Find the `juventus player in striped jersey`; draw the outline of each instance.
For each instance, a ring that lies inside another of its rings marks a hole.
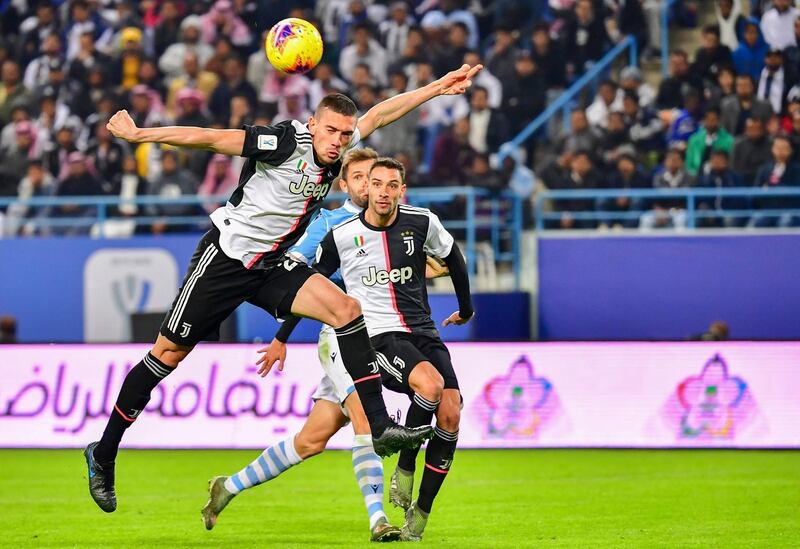
[[[116,454],[125,431],[145,408],[152,390],[184,360],[198,342],[216,333],[221,322],[243,302],[249,302],[280,318],[291,314],[313,318],[334,327],[344,363],[354,382],[370,426],[376,453],[387,456],[403,448],[416,447],[430,435],[430,429],[411,429],[397,425],[389,418],[382,395],[376,355],[369,341],[359,302],[343,293],[338,287],[306,265],[284,254],[300,238],[340,171],[342,154],[376,129],[393,122],[434,96],[464,93],[482,67],[465,65],[432,83],[381,102],[359,118],[354,102],[339,93],[324,98],[306,124],[291,120],[267,127],[245,126],[238,130],[221,130],[191,127],[138,128],[126,111],[118,111],[106,125],[114,136],[134,143],[155,142],[247,157],[238,186],[226,204],[211,214],[213,228],[201,239],[179,292],[150,352],[127,374],[101,439],[88,445],[84,453],[87,462],[90,494],[103,511],[113,512],[117,505],[114,483]]]
[[[403,450],[392,480],[391,501],[406,510],[406,521],[402,529],[401,540],[421,540],[434,499],[452,465],[458,434],[461,400],[457,379],[447,348],[442,342],[430,314],[425,279],[427,253],[442,258],[447,266],[458,298],[459,310],[443,322],[443,326],[467,323],[473,315],[467,270],[461,251],[435,215],[428,210],[399,204],[406,190],[403,165],[392,158],[381,158],[375,161],[370,171],[368,208],[358,215],[332,229],[320,243],[315,266],[320,273],[329,276],[340,269],[347,293],[360,301],[371,340],[376,350],[384,385],[391,390],[408,394],[412,401],[405,424],[410,426],[429,425],[435,412],[437,419],[435,431],[425,453],[425,466],[417,500],[412,502],[413,477],[418,448]],[[291,328],[297,319],[286,321]]]

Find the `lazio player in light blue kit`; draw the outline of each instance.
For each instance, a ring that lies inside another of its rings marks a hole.
[[[315,404],[300,432],[266,449],[257,459],[240,471],[230,476],[214,477],[209,484],[209,500],[201,512],[207,529],[213,529],[218,516],[233,497],[243,491],[273,479],[295,465],[323,451],[329,439],[351,420],[355,434],[352,449],[352,462],[368,513],[372,541],[392,541],[399,538],[401,530],[389,523],[383,508],[384,476],[382,462],[373,447],[369,426],[351,377],[347,373],[342,363],[334,330],[329,326],[323,324],[318,343],[319,359],[325,373],[314,395]],[[367,186],[369,169],[378,155],[373,149],[366,148],[349,151],[344,158],[341,173],[340,188],[350,196],[343,206],[334,210],[324,210],[311,222],[304,235],[289,252],[299,260],[311,264],[314,260],[319,243],[333,227],[359,213],[367,205]],[[262,349],[259,373],[264,377],[277,361],[279,370],[283,369],[286,353],[285,339],[277,335],[268,348]],[[330,278],[342,287],[341,276],[337,273]]]

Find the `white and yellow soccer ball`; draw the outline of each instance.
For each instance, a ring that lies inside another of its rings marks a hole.
[[[302,74],[311,70],[320,62],[323,52],[323,41],[319,32],[312,24],[305,20],[297,18],[287,18],[275,24],[269,32],[265,42],[266,55],[270,63],[279,71],[289,74]]]

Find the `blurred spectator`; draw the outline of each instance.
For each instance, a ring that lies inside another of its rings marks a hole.
[[[788,92],[794,84],[784,68],[783,63],[783,54],[780,50],[770,49],[765,58],[765,66],[761,73],[757,93],[758,98],[768,101],[771,105],[773,110],[776,114],[781,114],[783,109]]]
[[[155,61],[149,58],[143,58],[139,68],[138,78],[139,84],[145,86],[157,93],[161,102],[167,97],[167,89],[160,74]]]
[[[639,103],[641,107],[648,107],[653,105],[656,97],[656,92],[649,84],[644,81],[643,73],[638,67],[632,66],[627,66],[620,71],[619,86],[623,93],[628,91],[635,92],[639,99]]]
[[[720,43],[725,46],[731,51],[736,50],[739,44],[739,36],[741,36],[746,19],[741,13],[741,0],[717,0],[715,4],[715,10],[717,21],[720,31]]]
[[[728,68],[733,66],[731,51],[727,46],[720,43],[720,30],[718,25],[709,25],[703,28],[701,39],[702,46],[697,51],[695,55],[695,60],[690,70],[694,75],[712,82],[717,80],[717,75],[721,69]]]
[[[6,149],[0,150],[0,172],[15,178],[25,172],[29,160],[37,156],[35,142],[36,138],[34,126],[31,122],[23,120],[15,123],[16,145],[13,149]]]
[[[20,26],[19,50],[20,61],[23,65],[27,65],[30,61],[40,54],[40,49],[47,36],[59,34],[60,30],[54,4],[46,0],[36,2],[35,13],[23,21]]]
[[[640,219],[640,229],[649,230],[657,228],[684,228],[686,223],[685,198],[659,198],[650,201],[651,210],[642,215]],[[697,179],[685,169],[682,150],[672,148],[667,151],[662,170],[656,173],[653,182],[653,189],[668,191],[675,189],[694,187],[697,183]]]
[[[96,50],[94,30],[89,30],[80,35],[78,42],[78,49],[70,62],[67,72],[67,77],[72,84],[76,85],[79,93],[84,92],[90,87],[86,84],[89,79],[89,73],[93,70],[100,70],[102,75],[106,73],[110,70],[112,63],[111,58]]]
[[[517,56],[517,49],[515,45],[516,40],[513,33],[509,28],[500,27],[495,29],[493,43],[486,55],[486,66],[492,74],[504,84],[504,95],[506,92],[505,87],[505,83],[514,78],[516,72],[515,67]]]
[[[690,137],[699,129],[702,112],[701,109],[702,105],[699,91],[687,85],[684,95],[684,102],[683,109],[679,111],[673,120],[668,131],[667,142],[669,147],[679,147],[684,151]]]
[[[737,75],[735,82],[736,95],[722,99],[721,107],[722,124],[727,131],[734,135],[739,135],[744,131],[746,118],[755,118],[766,124],[773,114],[771,104],[755,97],[755,86],[752,78],[748,75]]]
[[[608,115],[613,110],[621,110],[622,106],[622,95],[618,93],[618,88],[616,83],[611,80],[604,80],[598,87],[597,93],[593,101],[586,110],[586,117],[590,125],[597,128],[604,129],[608,126]]]
[[[793,151],[790,141],[786,137],[780,136],[773,139],[772,150],[772,159],[761,167],[758,171],[755,182],[755,186],[767,188],[800,187],[800,165],[792,160]],[[758,213],[751,218],[750,226],[757,227],[792,227],[800,225],[800,217],[792,214],[771,215],[764,213]],[[800,197],[796,196],[786,197],[762,198],[754,200],[754,207],[763,210],[800,207]]]
[[[650,155],[660,150],[664,146],[663,123],[656,112],[650,107],[641,107],[638,96],[635,92],[625,92],[623,99],[623,113],[625,122],[628,127],[631,140],[641,155]]]
[[[81,36],[87,33],[91,33],[93,38],[100,36],[104,29],[104,23],[98,12],[94,9],[90,10],[88,3],[84,0],[74,0],[69,4],[70,18],[70,24],[65,28],[66,56],[67,61],[70,61],[76,57],[81,47]]]
[[[318,105],[321,100],[327,95],[334,93],[341,93],[347,90],[347,83],[336,75],[332,66],[326,63],[320,63],[314,70],[313,75],[313,79],[309,85],[309,89],[308,93],[309,99],[309,105]],[[400,73],[405,79],[405,84],[402,90],[397,90],[401,93],[406,91],[407,81],[407,77],[401,70]],[[394,85],[394,81],[390,77],[390,83]]]
[[[85,197],[102,195],[103,191],[99,180],[87,170],[87,159],[81,152],[75,151],[69,154],[67,158],[67,175],[58,185],[56,193],[58,197]],[[95,215],[96,207],[77,204],[65,204],[52,209],[52,214],[56,217],[67,217],[72,218],[91,217]],[[75,222],[68,225],[61,225],[53,228],[54,234],[68,235],[89,234],[90,224]]]
[[[579,108],[573,110],[570,114],[570,123],[568,128],[564,128],[563,134],[559,140],[557,146],[557,150],[571,150],[573,153],[579,150],[589,151],[594,153],[601,142],[601,135],[589,125],[586,112]]]
[[[601,163],[607,167],[610,165],[616,165],[617,160],[622,153],[635,154],[635,148],[630,138],[629,131],[625,123],[624,117],[622,113],[616,111],[609,114],[608,121],[608,126],[599,143],[599,151],[601,158]]]
[[[585,151],[577,151],[573,156],[570,162],[570,169],[566,178],[553,181],[547,186],[552,189],[575,190],[593,189],[600,187],[600,181],[590,154]],[[594,201],[585,199],[559,199],[554,205],[554,211],[564,211],[556,226],[563,229],[582,228],[591,228],[595,226],[595,222],[586,220],[576,220],[569,212],[594,211]]]
[[[531,55],[539,68],[549,89],[564,88],[566,85],[566,66],[563,58],[559,55],[557,46],[552,41],[549,32],[549,26],[545,23],[540,23],[533,27],[531,38],[532,47]]]
[[[606,46],[610,41],[602,17],[596,14],[591,0],[577,0],[574,7],[574,15],[567,21],[564,31],[564,56],[567,62],[567,70],[568,74],[577,76],[583,73],[587,67],[587,62],[592,62],[601,58],[605,52]]]
[[[144,54],[142,43],[142,32],[139,28],[133,27],[126,27],[120,32],[119,41],[122,49],[114,63],[112,70],[112,78],[114,82],[120,82],[123,90],[129,90],[139,83],[138,76],[140,67]]]
[[[455,22],[450,25],[442,48],[437,54],[434,65],[438,75],[442,75],[455,68],[460,66],[466,53],[470,51],[467,45],[468,44],[469,32],[466,25],[462,22]]]
[[[230,39],[231,43],[238,47],[246,46],[250,43],[252,36],[248,26],[233,9],[233,3],[229,0],[216,0],[209,11],[202,18],[202,41],[208,44],[214,43],[219,36],[225,36]]]
[[[691,86],[702,91],[703,87],[702,82],[698,76],[693,74],[689,69],[688,56],[683,50],[677,49],[672,51],[669,61],[669,77],[665,78],[660,84],[656,100],[656,104],[659,109],[671,109],[678,108],[682,105],[683,99],[683,91],[685,85]]]
[[[372,36],[369,25],[360,24],[353,28],[353,43],[342,50],[339,61],[339,70],[344,79],[352,83],[355,66],[364,63],[370,68],[370,72],[377,80],[380,85],[387,85],[387,74],[388,60],[386,52]]]
[[[571,168],[573,156],[573,152],[567,149],[562,151],[555,157],[550,160],[542,169],[537,172],[544,185],[549,189],[553,189],[560,188],[569,176]]]
[[[507,80],[503,80],[504,90],[504,97],[502,110],[510,124],[512,135],[516,135],[530,123],[544,109],[546,84],[529,52],[523,50],[518,53],[514,68],[514,74]],[[528,140],[529,152],[529,161],[531,156],[533,140]]]
[[[686,167],[689,172],[696,175],[701,172],[712,151],[724,151],[727,170],[728,158],[733,146],[733,136],[720,126],[720,114],[718,109],[712,107],[707,109],[704,115],[702,128],[689,138],[686,156]]]
[[[468,32],[468,38],[467,47],[470,49],[476,49],[479,44],[478,25],[475,17],[471,11],[465,10],[466,0],[439,0],[439,6],[440,10],[433,10],[425,14],[422,20],[423,25],[426,18],[433,17],[440,18],[443,14],[444,18],[445,26],[451,26],[458,23],[463,24]]]
[[[763,37],[757,20],[751,18],[744,24],[744,28],[742,34],[742,38],[737,49],[733,52],[732,57],[737,74],[742,75],[748,75],[755,80],[759,79],[762,70],[764,66],[764,60],[769,49],[769,46]]]
[[[183,73],[172,79],[169,85],[167,96],[167,108],[168,112],[174,115],[177,107],[176,102],[178,96],[182,90],[197,90],[201,95],[201,99],[203,102],[212,95],[219,82],[217,75],[209,71],[201,70],[200,62],[196,52],[192,51],[187,51],[184,56],[183,69]]]
[[[215,154],[210,161],[204,178],[197,191],[197,196],[229,196],[238,185],[238,173],[233,169],[232,164],[231,157],[220,154]],[[210,202],[203,205],[207,212],[211,213],[221,205],[217,202]]]
[[[26,174],[19,184],[17,197],[20,201],[11,205],[8,210],[8,216],[11,226],[10,234],[19,233],[26,236],[39,234],[42,228],[41,221],[50,214],[50,208],[45,206],[29,206],[26,202],[29,198],[50,197],[54,195],[56,188],[56,182],[52,175],[44,169],[40,160],[35,159],[27,163]]]
[[[437,185],[456,185],[463,184],[466,170],[476,152],[469,144],[470,127],[468,118],[464,118],[455,122],[453,126],[442,132],[436,140],[430,173],[433,183]]]
[[[200,17],[195,15],[189,15],[180,23],[181,41],[168,46],[159,59],[159,69],[169,78],[174,78],[180,76],[182,67],[185,67],[185,59],[188,52],[196,54],[199,67],[204,67],[213,55],[213,49],[211,45],[200,41],[202,23]],[[264,64],[263,53],[261,59]]]
[[[379,129],[381,142],[380,147],[383,155],[394,156],[403,153],[412,158],[417,159],[417,129],[420,119],[420,111],[415,109],[390,125]],[[405,92],[408,88],[408,77],[401,71],[390,75],[391,88],[384,90],[384,97],[387,98]]]
[[[760,27],[766,41],[772,49],[781,50],[788,47],[797,45],[794,30],[794,22],[800,14],[796,8],[792,6],[791,0],[773,0],[771,8],[762,16]]]
[[[390,18],[379,25],[379,31],[382,44],[386,52],[388,62],[392,63],[396,61],[401,57],[406,45],[408,34],[414,20],[408,13],[408,5],[402,1],[396,1],[391,3],[390,8]]]
[[[257,93],[250,83],[245,80],[245,68],[242,61],[238,56],[232,55],[226,59],[224,66],[224,80],[217,86],[210,99],[209,104],[209,109],[216,117],[217,121],[226,121],[230,116],[230,107],[231,99],[235,94],[246,97],[252,109],[257,103]]]
[[[130,90],[130,114],[134,121],[138,127],[151,127],[164,125],[166,118],[166,111],[159,95],[156,91],[149,88],[143,84],[139,84]]]
[[[164,0],[161,4],[159,10],[159,21],[154,30],[154,55],[159,58],[164,54],[169,46],[179,41],[181,29],[181,14],[175,0]]]
[[[507,182],[500,173],[492,168],[490,163],[489,156],[484,153],[475,153],[471,158],[465,170],[464,180],[459,183],[472,187],[493,191],[499,191],[505,188]]]
[[[631,154],[621,154],[617,160],[615,169],[608,177],[605,183],[608,188],[619,189],[640,189],[650,187],[649,182]],[[598,199],[597,204],[597,210],[607,212],[627,212],[641,209],[642,200],[621,194],[614,198]],[[638,218],[616,218],[617,223],[627,228],[637,227]],[[614,216],[610,216],[606,223],[615,221]]]
[[[708,104],[719,105],[724,98],[734,95],[735,91],[735,81],[736,75],[734,70],[730,67],[724,67],[718,72],[716,81],[707,83],[705,90],[705,97]]]
[[[137,165],[135,157],[131,155],[127,155],[122,158],[120,171],[114,174],[110,181],[110,187],[107,192],[108,196],[119,197],[121,201],[118,207],[113,208],[112,215],[130,219],[142,214],[145,208],[136,204],[135,199],[146,195],[148,190],[148,182],[137,173]]]
[[[107,120],[104,119],[97,122],[94,129],[94,138],[89,142],[86,153],[88,157],[92,162],[103,183],[107,185],[111,182],[116,175],[122,171],[122,164],[127,148],[127,142],[121,142],[113,137],[110,132],[106,127]]]
[[[44,38],[41,48],[41,55],[32,60],[28,65],[25,71],[23,81],[26,88],[30,90],[35,90],[48,84],[48,76],[51,69],[55,69],[61,65],[61,50],[62,44],[58,34],[50,34]]]
[[[754,185],[758,170],[772,158],[771,148],[771,141],[767,135],[763,121],[757,118],[747,118],[744,135],[737,138],[734,144],[732,155],[732,169],[741,176],[744,185],[749,186]]]
[[[188,126],[205,127],[211,124],[210,119],[203,113],[204,99],[202,92],[198,90],[190,88],[184,88],[177,92],[176,97],[176,115],[175,124],[181,126]]]
[[[0,344],[14,344],[18,342],[17,337],[17,320],[12,316],[7,315],[0,317]]]
[[[728,227],[741,226],[746,220],[726,214],[725,210],[747,208],[747,200],[739,197],[724,197],[718,194],[716,196],[699,198],[696,203],[699,211],[714,211],[720,213],[719,217],[705,217],[698,220],[697,227],[717,227],[721,225]],[[743,186],[741,178],[734,172],[730,168],[728,151],[720,149],[714,149],[710,154],[707,171],[699,177],[699,187],[723,189]]]
[[[177,151],[170,149],[162,150],[162,164],[160,174],[151,179],[148,194],[168,199],[174,199],[197,195],[198,181],[191,172],[179,166]],[[168,217],[190,216],[198,214],[198,207],[193,204],[165,204],[163,205],[153,205],[148,208],[150,215]],[[165,221],[155,221],[151,226],[151,233],[156,234],[162,234],[166,232],[174,232],[182,229],[178,226],[169,224]]]
[[[509,122],[500,110],[489,108],[488,93],[485,88],[474,85],[471,89],[469,124],[470,129],[469,142],[472,148],[479,153],[496,153],[502,144],[506,142],[511,136],[509,132]]]
[[[14,60],[5,60],[0,68],[0,125],[6,125],[9,121],[11,112],[15,104],[22,102],[28,102],[31,98],[31,94],[21,81],[21,74],[19,65]]]
[[[68,117],[63,124],[55,129],[55,141],[48,147],[43,149],[43,160],[45,168],[49,170],[59,181],[63,181],[69,174],[69,158],[72,152],[79,152],[76,141],[81,129],[80,122],[73,117]]]

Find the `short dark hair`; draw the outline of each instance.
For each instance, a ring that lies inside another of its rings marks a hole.
[[[712,34],[716,36],[718,38],[720,38],[720,26],[717,24],[711,24],[704,26],[702,32],[704,34]]]
[[[718,106],[714,105],[707,107],[704,113],[704,117],[709,114],[714,114],[718,117],[722,116],[721,115],[721,112]]]
[[[399,171],[401,182],[405,184],[405,168],[402,163],[395,159],[390,157],[381,157],[376,159],[372,166],[370,170],[370,175],[373,170],[377,168],[385,168]]]
[[[358,110],[356,104],[348,97],[340,93],[337,93],[328,95],[322,99],[317,107],[315,114],[318,117],[323,109],[327,108],[333,112],[346,116],[357,116]]]
[[[729,160],[729,154],[726,150],[722,149],[715,149],[711,151],[710,156],[719,156],[723,157],[727,160]]]

